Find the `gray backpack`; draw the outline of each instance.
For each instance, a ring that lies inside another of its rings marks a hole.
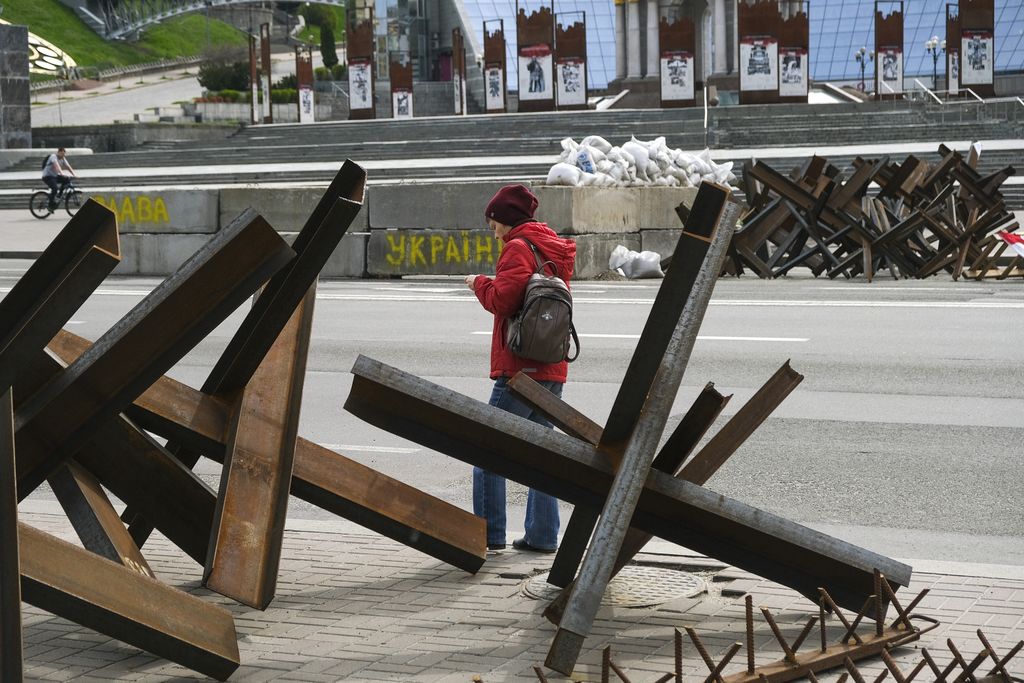
[[[522,307],[513,318],[509,319],[505,336],[506,345],[516,356],[543,363],[572,362],[578,357],[580,349],[578,337],[572,321],[572,297],[567,285],[557,274],[549,275],[544,273],[545,264],[556,270],[551,261],[542,262],[536,246],[526,238],[518,238],[527,243],[536,258],[537,270],[530,277],[526,286]],[[570,338],[576,348],[576,354],[569,358]]]

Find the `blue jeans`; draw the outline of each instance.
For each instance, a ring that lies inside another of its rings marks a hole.
[[[487,545],[502,545],[506,543],[506,479],[477,467],[473,468],[473,510],[475,515],[485,518],[487,522]],[[532,546],[544,549],[555,549],[558,543],[559,520],[558,501],[554,496],[529,488],[525,521],[525,541]],[[507,378],[502,377],[495,380],[489,404],[547,427],[553,427],[544,417],[513,397],[507,386]],[[559,397],[562,393],[563,383],[543,380],[540,384]]]

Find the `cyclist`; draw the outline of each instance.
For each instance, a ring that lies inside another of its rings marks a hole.
[[[75,172],[66,158],[66,149],[62,147],[47,158],[42,175],[43,182],[50,188],[49,203],[49,211],[54,211],[57,207],[57,195],[60,189],[69,182],[71,177],[77,177]]]

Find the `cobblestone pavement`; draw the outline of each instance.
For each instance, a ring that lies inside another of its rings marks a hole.
[[[555,628],[542,617],[544,585],[539,576],[548,568],[552,557],[508,550],[491,554],[482,569],[473,576],[348,523],[293,520],[286,534],[276,597],[266,611],[253,610],[200,587],[201,568],[161,536],[154,537],[144,550],[159,579],[229,609],[235,619],[242,665],[229,680],[240,681],[538,681],[533,667],[543,665]],[[674,669],[673,629],[695,628],[716,662],[734,642],[744,641],[744,594],[752,594],[755,607],[769,607],[785,637],[792,643],[809,617],[818,613],[815,605],[788,589],[665,544],[638,557],[641,565],[661,569],[655,576],[631,569],[629,581],[617,582],[601,609],[571,680],[545,669],[548,680],[600,681],[603,648],[610,645],[612,659],[634,683],[652,683]],[[926,646],[942,667],[952,659],[945,641],[950,638],[969,662],[982,648],[975,631],[982,627],[994,649],[1003,656],[1024,636],[1024,576],[1017,567],[958,565],[950,572],[915,571],[911,587],[899,593],[904,604],[921,589],[931,589],[914,613],[937,618],[941,624],[918,642],[895,650],[893,656],[905,673],[921,660],[920,648]],[[137,681],[202,680],[201,675],[24,604],[25,680],[128,680]],[[22,521],[69,540],[75,540],[65,516],[29,502],[20,511]],[[755,646],[758,664],[778,660],[782,653],[766,623],[757,616]],[[703,680],[708,671],[689,640],[684,641],[684,680]],[[880,659],[861,662],[866,679],[873,680],[884,668]],[[747,657],[741,650],[725,673],[741,671]],[[1012,661],[1011,673],[1024,677],[1023,654]],[[844,630],[834,618],[830,619],[830,639],[838,639]],[[820,677],[821,681],[838,680],[838,669]],[[700,579],[705,586],[697,595],[687,595]],[[818,643],[815,631],[804,650]],[[997,578],[965,575],[986,572]]]

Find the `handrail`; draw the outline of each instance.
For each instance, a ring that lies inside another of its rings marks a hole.
[[[1019,96],[1015,98],[1023,107],[1024,105],[1024,99],[1023,99]]]
[[[982,98],[970,88],[966,88],[965,90],[969,93],[976,99],[980,102],[984,103],[984,99]]]
[[[892,94],[896,94],[895,90],[890,86],[883,80],[880,80],[879,83],[883,86]]]
[[[706,150],[708,147],[708,120],[709,116],[708,107],[708,92],[706,80],[703,86],[703,96],[704,117],[703,121],[704,129],[704,146]]]
[[[944,103],[941,99],[937,97],[935,93],[922,84],[919,79],[915,78],[914,81],[918,86],[922,90],[932,97],[935,101],[941,105],[944,105]]]

